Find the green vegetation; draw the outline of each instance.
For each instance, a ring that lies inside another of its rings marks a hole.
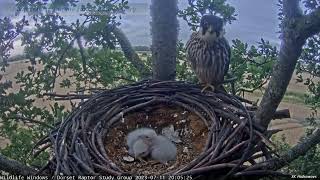
[[[320,165],[320,146],[318,143],[318,145],[314,147],[303,156],[300,157],[295,160],[288,166],[282,169],[282,171],[295,175],[306,175],[315,176],[319,177],[320,175],[319,169]],[[281,138],[278,138],[272,137],[273,142],[277,145],[278,151],[280,155],[283,153],[287,152],[292,146],[290,146],[287,142],[286,144],[286,139],[283,135]],[[301,140],[308,136],[312,134],[312,133],[315,129],[315,127],[319,127],[320,123],[320,122],[315,121],[317,120],[316,115],[315,117],[314,114],[307,118],[306,117],[307,124],[308,122],[309,127],[306,131],[306,136],[301,138]]]
[[[290,102],[300,104],[304,104],[306,100],[307,94],[303,92],[297,92],[287,91],[283,99],[283,101],[288,102]]]
[[[20,21],[16,22],[11,18],[0,19],[0,50],[2,71],[5,71],[13,44],[17,36],[22,37],[22,43],[26,56],[30,63],[28,69],[17,73],[15,80],[20,87],[20,90],[13,91],[11,82],[0,82],[0,136],[10,140],[11,144],[0,151],[0,153],[25,163],[35,165],[43,165],[51,152],[46,152],[35,158],[29,155],[34,144],[50,131],[52,126],[62,121],[70,112],[60,102],[50,97],[52,104],[50,108],[34,106],[34,102],[39,99],[48,100],[43,94],[54,92],[58,86],[68,92],[73,88],[79,93],[82,89],[101,88],[112,88],[143,79],[142,74],[137,68],[136,63],[126,56],[123,49],[119,50],[119,37],[115,36],[114,29],[119,26],[118,18],[129,8],[128,1],[106,0],[95,0],[81,7],[82,14],[80,18],[68,24],[59,11],[62,7],[76,6],[76,0],[55,1],[49,6],[40,0],[35,0],[31,3],[25,0],[16,0],[18,9],[16,14],[20,14],[24,11],[36,11],[40,13],[33,13],[28,20],[24,16]],[[267,40],[261,39],[257,46],[250,46],[238,38],[229,43],[232,47],[232,57],[230,67],[231,75],[238,78],[235,84],[235,89],[238,94],[252,91],[254,96],[261,97],[262,93],[262,87],[270,77],[273,65],[277,60],[278,52],[277,48],[271,45]],[[320,44],[319,35],[309,40],[303,51],[301,59],[304,63],[300,63],[297,68],[297,73],[312,73],[314,77],[306,78],[300,77],[299,82],[305,84],[309,89],[308,93],[287,92],[283,100],[294,103],[307,103],[315,110],[320,107],[320,83],[313,78],[320,77],[320,67],[315,64],[319,63]],[[195,29],[200,17],[206,10],[214,12],[223,17],[225,21],[231,23],[236,20],[235,9],[224,0],[198,0],[184,9],[179,10],[179,16],[188,22],[190,29]],[[301,174],[319,175],[319,146],[308,153],[305,157],[301,157],[288,167],[288,171]],[[178,42],[177,49],[176,79],[193,82],[198,82],[185,57],[184,43]],[[151,71],[151,55],[148,47],[135,47],[135,51],[139,51],[141,63],[147,70]],[[310,10],[314,8],[304,0],[306,8]],[[57,78],[63,78],[62,83],[57,83]],[[288,150],[288,146],[284,144],[282,150]],[[66,72],[70,72],[71,76],[64,76]],[[312,123],[312,128],[320,125]],[[229,83],[226,88],[230,91]],[[96,12],[109,12],[101,14]],[[43,66],[39,71],[38,66]],[[50,11],[54,13],[44,13]],[[34,28],[30,32],[30,27]]]

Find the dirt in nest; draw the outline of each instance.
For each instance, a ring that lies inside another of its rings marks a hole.
[[[205,124],[197,115],[182,108],[171,105],[158,105],[153,107],[147,108],[124,116],[122,120],[113,127],[107,135],[106,140],[106,146],[107,154],[116,165],[126,172],[133,174],[153,175],[157,175],[177,169],[182,168],[198,156],[203,151],[207,141],[208,131],[207,127]],[[150,158],[146,158],[146,162],[140,162],[138,159],[133,162],[128,162],[123,159],[128,156],[128,148],[126,145],[126,135],[134,129],[142,127],[151,127],[159,134],[161,134],[163,128],[170,126],[170,125],[174,125],[174,130],[179,132],[179,136],[182,142],[178,143],[175,143],[177,147],[177,157],[175,161],[170,161],[167,166],[159,163],[157,164],[153,163]]]

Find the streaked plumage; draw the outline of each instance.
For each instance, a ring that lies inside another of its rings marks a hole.
[[[223,82],[225,76],[228,71],[229,67],[231,51],[230,53],[230,47],[227,41],[223,36],[223,24],[222,19],[216,16],[212,15],[206,15],[202,17],[199,31],[192,34],[189,40],[186,45],[187,55],[187,59],[190,61],[192,68],[195,72],[200,82],[208,85],[212,85],[215,87]]]

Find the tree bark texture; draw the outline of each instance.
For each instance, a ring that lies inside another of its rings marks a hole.
[[[151,24],[152,44],[151,48],[152,52],[153,68],[153,78],[157,80],[174,80],[176,75],[176,58],[177,54],[176,50],[177,44],[178,29],[177,12],[178,14],[177,0],[152,0],[150,10],[151,8],[151,14],[152,20]]]
[[[33,169],[32,168],[20,163],[20,162],[10,159],[0,154],[0,170],[2,170],[11,174],[20,175],[32,175],[36,173],[37,172]]]

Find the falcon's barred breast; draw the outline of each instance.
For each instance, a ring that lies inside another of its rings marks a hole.
[[[195,72],[200,82],[211,85],[216,86],[223,82],[224,78],[228,71],[229,67],[231,52],[230,47],[227,40],[223,36],[217,32],[217,38],[213,39],[205,39],[204,34],[200,31],[198,32],[194,32],[191,36],[189,40],[186,45],[187,54],[187,59],[190,61],[192,68]]]

